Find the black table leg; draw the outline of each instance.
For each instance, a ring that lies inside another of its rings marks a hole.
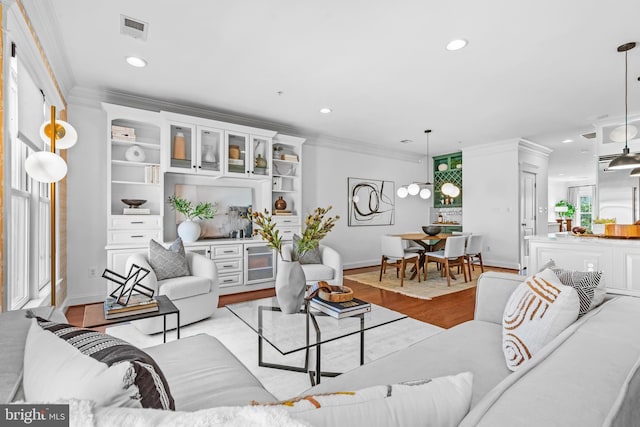
[[[167,322],[166,320],[167,316],[166,313],[163,317],[163,343],[166,343],[166,338],[167,326]]]

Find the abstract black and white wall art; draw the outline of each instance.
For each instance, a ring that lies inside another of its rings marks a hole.
[[[393,225],[395,220],[395,185],[393,181],[389,181],[370,179],[353,178],[349,177],[348,181],[349,215],[348,226]]]

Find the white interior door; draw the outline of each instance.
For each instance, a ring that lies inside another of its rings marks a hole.
[[[521,221],[520,234],[520,261],[522,268],[526,268],[528,264],[528,243],[525,239],[526,236],[536,235],[536,174],[531,172],[521,171],[520,174],[520,217]]]

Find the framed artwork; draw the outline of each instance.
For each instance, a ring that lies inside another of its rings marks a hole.
[[[395,185],[393,181],[389,181],[370,179],[353,178],[348,177],[348,195],[349,211],[348,226],[357,226],[393,225],[395,220]]]

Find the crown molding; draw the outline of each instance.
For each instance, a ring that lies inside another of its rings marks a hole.
[[[33,1],[23,0],[19,2],[23,7],[37,37],[50,64],[63,96],[65,97],[69,91],[75,84],[75,77],[69,63],[64,42],[59,31],[59,23],[54,9],[50,1],[37,0]],[[18,2],[15,0],[11,3]]]
[[[526,139],[521,138],[518,143],[521,150],[527,151],[540,156],[548,158],[553,149],[546,147]]]
[[[403,150],[393,149],[346,138],[330,135],[273,121],[216,110],[203,106],[185,105],[107,89],[99,89],[76,86],[68,94],[67,99],[70,104],[100,109],[103,102],[158,112],[165,111],[253,127],[268,129],[284,134],[306,139],[306,144],[321,147],[367,155],[389,158],[415,163],[423,163],[426,156]]]

